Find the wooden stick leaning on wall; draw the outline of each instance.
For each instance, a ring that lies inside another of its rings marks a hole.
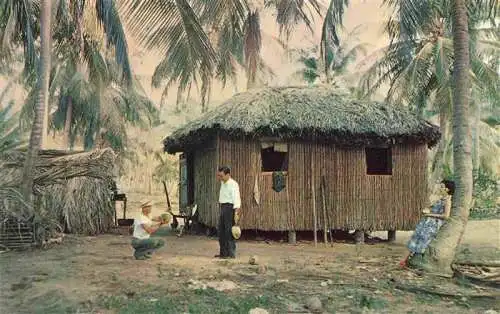
[[[321,185],[323,193],[323,198],[326,215],[329,232],[331,245],[333,248],[333,243],[334,243],[333,239],[333,235],[331,231],[332,227],[331,222],[330,215],[329,211],[326,210],[326,180],[325,176],[322,176],[321,179]]]
[[[317,245],[317,218],[316,205],[316,201],[315,180],[315,172],[314,161],[314,157],[315,156],[311,155],[311,184],[312,194],[313,218],[314,244],[315,248]]]
[[[322,203],[322,210],[323,218],[322,216],[323,222],[323,228],[324,234],[323,234],[325,246],[328,242],[327,236],[328,238],[327,225],[327,221],[326,206],[325,187],[323,183],[324,176],[321,176],[320,187]]]

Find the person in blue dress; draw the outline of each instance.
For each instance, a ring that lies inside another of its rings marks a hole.
[[[447,180],[443,180],[441,184],[440,193],[440,199],[433,204],[430,209],[430,212],[424,212],[424,216],[418,223],[412,236],[407,245],[409,252],[407,256],[400,264],[402,267],[414,265],[421,259],[426,249],[434,238],[435,238],[440,228],[450,216],[451,206],[451,197],[454,193],[455,189],[455,185],[453,181]]]

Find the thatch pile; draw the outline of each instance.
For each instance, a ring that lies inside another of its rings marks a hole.
[[[40,152],[35,168],[34,190],[35,200],[35,209],[28,211],[18,211],[18,205],[13,201],[5,201],[0,204],[0,215],[12,217],[0,217],[0,220],[5,221],[14,216],[19,221],[32,224],[39,224],[35,228],[35,235],[40,242],[43,233],[51,233],[56,226],[67,232],[91,235],[107,232],[113,224],[114,210],[111,200],[112,192],[110,188],[115,172],[115,155],[111,148],[89,152],[72,152],[49,150]],[[0,187],[20,187],[25,156],[25,151],[17,150],[0,156],[0,170],[2,174],[0,178]]]
[[[318,87],[276,87],[252,90],[237,94],[223,104],[210,111],[201,117],[179,128],[164,140],[165,151],[172,153],[183,151],[188,147],[201,144],[209,137],[216,133],[233,137],[254,137],[271,136],[287,139],[324,141],[344,146],[361,146],[373,144],[425,143],[432,147],[439,141],[440,135],[438,127],[433,125],[411,113],[408,109],[377,102],[367,102],[356,100],[350,95],[325,86]]]

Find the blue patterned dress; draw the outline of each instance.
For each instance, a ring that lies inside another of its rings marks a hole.
[[[414,254],[423,254],[430,243],[435,237],[438,231],[444,223],[445,221],[442,219],[431,217],[424,217],[418,223],[412,236],[407,245],[410,252]],[[432,205],[431,210],[431,214],[443,214],[445,209],[446,199],[441,199]]]

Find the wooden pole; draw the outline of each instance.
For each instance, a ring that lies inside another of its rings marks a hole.
[[[316,204],[315,177],[314,156],[315,155],[311,154],[311,183],[312,195],[313,215],[313,219],[314,227],[313,225],[314,235],[314,245],[316,248],[317,244],[317,219]]]
[[[328,226],[331,245],[333,248],[333,243],[334,243],[333,239],[333,235],[331,231],[332,227],[330,216],[330,214],[329,212],[325,210],[327,219]],[[326,207],[326,183],[325,178],[323,175],[321,178],[321,183],[323,190],[325,201],[324,199],[325,205],[325,209]]]
[[[321,177],[320,186],[321,195],[322,201],[322,206],[323,222],[323,226],[324,234],[323,234],[325,246],[328,242],[327,233],[327,222],[326,205],[325,188],[323,182],[323,177]]]

